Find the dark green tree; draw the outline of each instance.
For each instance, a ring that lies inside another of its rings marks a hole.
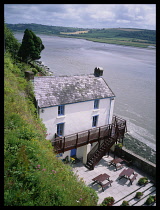
[[[12,56],[12,57],[16,57],[18,53],[20,47],[20,43],[18,41],[14,36],[13,32],[8,28],[7,27],[5,23],[4,26],[4,52],[10,52]]]
[[[18,53],[18,56],[21,57],[22,61],[27,62],[32,61],[38,59],[39,59],[41,58],[40,54],[41,52],[44,48],[44,46],[41,39],[37,36],[30,30],[26,29],[24,32],[24,34],[21,46]]]

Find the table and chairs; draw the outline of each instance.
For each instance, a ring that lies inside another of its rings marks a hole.
[[[134,170],[131,168],[126,168],[128,169],[124,169],[119,175],[120,179],[119,177],[119,180],[123,178],[125,178],[129,180],[130,180],[131,185],[132,184],[134,180],[135,180],[138,175],[139,174],[135,174]],[[132,177],[131,179],[131,175],[133,175]]]
[[[115,158],[117,159],[113,159],[110,163],[109,166],[113,165],[116,169],[116,172],[118,168],[122,168],[124,165],[125,164],[121,164],[124,160],[120,158]]]
[[[111,186],[111,184],[113,181],[109,179],[110,176],[108,174],[104,173],[105,174],[101,174],[91,180],[93,180],[93,183],[92,184],[96,183],[100,185],[102,187],[102,191],[104,191],[104,188],[109,185]],[[106,181],[107,179],[107,183]]]

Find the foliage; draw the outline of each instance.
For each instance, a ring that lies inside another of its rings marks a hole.
[[[148,183],[148,178],[146,177],[141,177],[138,181],[139,186],[140,185],[144,185]]]
[[[155,202],[156,202],[156,196],[149,196],[146,201],[146,204],[149,205]]]
[[[38,59],[42,58],[40,56],[41,51],[44,49],[44,45],[42,43],[41,39],[37,36],[30,30],[26,29],[24,32],[24,34],[21,46],[18,53],[18,56],[22,58],[22,61],[26,62]]]
[[[114,202],[115,201],[113,197],[106,197],[105,199],[104,197],[103,203],[102,201],[101,206],[112,206]]]
[[[135,197],[139,199],[142,195],[143,197],[143,193],[141,192],[137,192],[135,196]]]
[[[19,67],[24,64],[15,62],[8,53],[5,53],[4,61],[4,70],[5,74],[4,81],[4,154],[4,205],[7,206],[92,206],[97,205],[98,197],[95,191],[91,188],[86,186],[82,180],[78,180],[78,178],[72,171],[71,167],[65,164],[57,158],[55,153],[53,152],[53,148],[50,142],[45,139],[46,135],[46,129],[41,120],[37,117],[36,110],[30,97],[29,96],[30,89],[27,88],[29,84],[21,75]],[[16,67],[19,73],[14,72],[13,67]],[[30,66],[25,64],[29,70]]]
[[[13,33],[6,25],[5,23],[4,25],[4,45],[5,51],[6,51],[11,53],[12,57],[16,57],[20,46],[20,44],[16,38],[14,37]]]
[[[129,206],[129,202],[127,201],[123,201],[121,205],[119,206]]]
[[[8,28],[9,28],[13,31],[18,32],[23,32],[27,27],[30,31],[31,29],[34,33],[41,34],[49,34],[53,35],[55,34],[57,35],[61,33],[59,32],[70,32],[81,31],[84,29],[82,28],[67,27],[57,26],[51,26],[39,24],[30,23],[32,24],[7,24]]]
[[[122,143],[119,143],[115,145],[116,148],[120,148],[120,150],[123,146]]]

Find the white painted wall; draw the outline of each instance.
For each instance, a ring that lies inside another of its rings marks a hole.
[[[64,126],[64,136],[82,131],[87,130],[92,128],[92,124],[93,116],[95,115],[99,115],[97,127],[101,126],[106,125],[112,121],[113,110],[114,104],[114,100],[110,100],[110,98],[105,98],[107,99],[100,99],[99,104],[99,109],[94,109],[94,99],[93,101],[89,101],[65,105],[65,115],[63,116],[58,116],[58,106],[53,107],[45,108],[43,113],[39,110],[40,117],[43,121],[47,129],[47,135],[46,139],[50,140],[55,138],[54,137],[54,136],[57,131],[57,124],[60,123],[65,123]]]

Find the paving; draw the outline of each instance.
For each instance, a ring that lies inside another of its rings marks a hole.
[[[156,189],[153,183],[149,182],[147,185],[142,187],[138,185],[138,182],[139,178],[146,176],[149,180],[150,181],[151,181],[151,177],[150,177],[141,170],[140,170],[133,166],[129,166],[125,165],[123,167],[116,170],[114,166],[109,166],[110,161],[113,160],[113,154],[108,155],[110,156],[103,156],[103,157],[95,167],[94,170],[90,170],[83,165],[82,160],[78,163],[73,165],[73,169],[74,173],[78,175],[78,178],[83,178],[85,184],[94,189],[97,193],[99,198],[98,203],[98,205],[101,204],[104,199],[105,198],[110,196],[114,197],[115,201],[113,206],[119,206],[122,204],[123,200],[129,201],[130,206],[131,205],[138,206],[146,205],[144,204],[149,195],[156,195]],[[111,185],[107,186],[104,190],[104,192],[102,191],[102,187],[96,183],[92,185],[93,181],[91,180],[100,174],[104,174],[104,173],[108,174],[110,176],[110,180],[112,180],[113,181]],[[133,182],[132,185],[129,180],[125,178],[123,178],[119,180],[119,175],[123,169],[127,169],[128,167],[133,169],[138,176],[137,177]],[[137,191],[144,192],[143,197],[139,199],[134,198]],[[154,203],[155,207],[156,203]]]

